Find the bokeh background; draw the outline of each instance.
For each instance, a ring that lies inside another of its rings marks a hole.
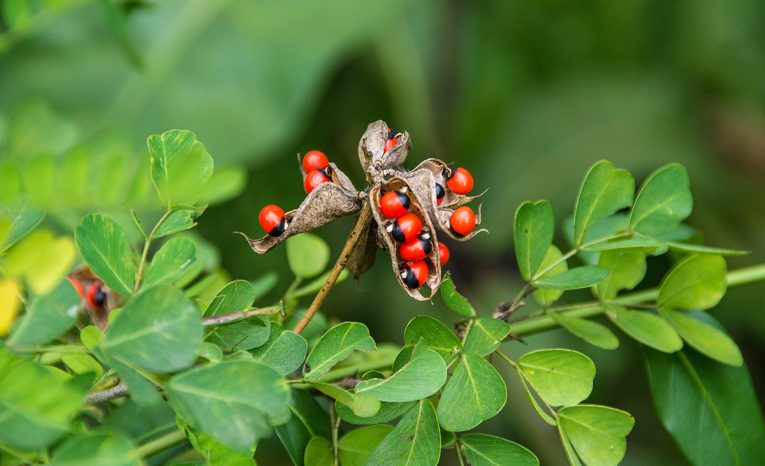
[[[113,212],[140,203],[132,178],[145,176],[145,137],[170,128],[192,129],[221,166],[243,166],[249,174],[243,194],[211,207],[200,220],[199,233],[219,250],[221,263],[232,277],[254,279],[275,270],[280,285],[265,301],[276,299],[292,280],[283,247],[259,257],[232,230],[259,234],[257,211],[268,202],[296,208],[304,196],[295,154],[315,148],[323,150],[362,188],[362,176],[356,153],[357,140],[370,121],[381,119],[413,136],[409,167],[430,155],[470,168],[479,189],[490,188],[483,202],[484,224],[491,232],[468,243],[453,244],[450,268],[461,291],[485,314],[515,294],[520,284],[513,256],[511,216],[522,200],[550,199],[560,220],[570,214],[581,177],[593,162],[606,157],[641,178],[660,165],[675,160],[688,166],[696,205],[689,223],[704,232],[707,244],[751,250],[752,255],[728,260],[730,268],[765,261],[765,3],[760,1],[560,0],[339,1],[171,0],[0,0],[0,152],[16,157],[74,158],[88,165],[88,177],[70,178],[65,171],[48,170],[52,185],[79,196],[61,198],[56,187],[47,193],[52,212],[47,222],[64,230],[94,208]],[[638,422],[629,439],[625,465],[686,463],[655,416],[639,346],[626,337],[618,350],[610,352],[589,346],[558,330],[507,346],[517,354],[539,346],[555,345],[583,350],[595,360],[598,370],[592,401],[627,409]],[[406,322],[419,313],[453,320],[438,300],[433,304],[410,301],[397,287],[384,254],[380,253],[377,266],[357,283],[347,280],[333,292],[323,308],[328,317],[367,322],[376,340],[400,343]],[[714,313],[740,343],[759,393],[765,393],[765,284],[732,290]],[[509,406],[481,429],[508,437],[533,449],[545,465],[565,463],[555,432],[536,418],[511,374]],[[346,218],[318,231],[338,253],[353,220]],[[668,263],[659,259],[649,264],[648,286],[657,283]],[[91,199],[87,191],[93,185],[113,187],[111,198]],[[245,180],[232,175],[232,194]],[[287,457],[265,457],[275,465]],[[572,292],[565,300],[587,299]]]

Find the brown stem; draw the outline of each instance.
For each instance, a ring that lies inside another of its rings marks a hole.
[[[293,329],[295,333],[300,334],[318,311],[342,270],[345,266],[354,248],[360,239],[362,235],[366,233],[371,217],[371,209],[368,203],[363,207],[349,236],[336,262],[330,272],[325,282],[317,294],[306,312],[298,323]]]
[[[252,317],[261,316],[272,315],[282,311],[282,305],[277,305],[261,308],[256,308],[245,311],[241,311],[213,316],[204,318],[202,322],[204,326],[213,326],[247,319]]]

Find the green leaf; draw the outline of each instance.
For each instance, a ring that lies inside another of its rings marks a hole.
[[[543,200],[536,203],[524,202],[515,213],[514,230],[515,252],[521,276],[528,281],[538,269],[552,243],[554,232],[554,219],[551,206],[548,201]]]
[[[449,273],[447,273],[443,279],[440,286],[441,296],[448,308],[454,312],[464,317],[472,317],[476,315],[476,311],[464,296],[457,292],[456,287]]]
[[[362,418],[368,418],[374,416],[379,412],[381,405],[379,400],[369,395],[353,393],[342,388],[336,385],[320,382],[308,382],[311,386],[346,406],[351,409],[354,414]]]
[[[634,418],[627,412],[605,406],[591,405],[580,405],[563,408],[559,412],[560,426],[583,462],[589,466],[605,466],[616,465],[623,459],[626,449],[626,442],[625,438],[631,431],[634,425]]]
[[[28,234],[38,226],[45,216],[45,212],[29,203],[25,203],[20,206],[0,209],[0,218],[5,218],[11,221],[5,234],[0,240],[0,253],[4,252],[19,240]]]
[[[361,381],[355,386],[355,392],[359,394],[363,393],[385,402],[402,402],[418,400],[433,395],[443,386],[447,375],[445,362],[439,354],[420,343],[415,347],[410,360],[388,378],[374,378]]]
[[[329,262],[330,256],[330,252],[329,247],[323,239],[316,235],[309,233],[305,233],[291,237],[286,240],[287,256],[289,266],[295,276],[304,279],[313,277],[325,270]]]
[[[201,143],[192,132],[184,130],[171,130],[158,135],[153,135],[146,139],[150,155],[151,177],[163,203],[168,206],[185,205],[191,205],[200,199],[200,193],[205,184],[212,177],[214,161]]]
[[[332,448],[330,441],[322,437],[315,437],[311,439],[306,448],[304,456],[304,464],[315,466],[333,466],[334,464]]]
[[[495,351],[506,337],[510,334],[511,326],[502,320],[485,317],[480,317],[474,321],[467,331],[465,338],[463,351],[466,353],[470,352],[481,356],[485,356]]]
[[[407,413],[395,427],[369,456],[366,464],[373,465],[389,464],[401,466],[428,465],[436,466],[439,460],[441,448],[439,427],[435,410],[430,400],[420,400],[416,407]]]
[[[391,425],[383,424],[381,425],[372,425],[356,429],[341,437],[338,442],[338,457],[342,466],[364,466],[369,456],[393,429]]]
[[[610,329],[600,324],[584,319],[573,317],[557,312],[548,312],[549,316],[569,332],[595,346],[605,349],[616,349],[619,345],[619,340]]]
[[[409,322],[404,333],[404,343],[407,345],[415,345],[422,339],[428,347],[436,351],[448,362],[462,349],[462,343],[455,333],[438,320],[428,316],[417,316]]]
[[[668,308],[660,308],[659,313],[679,334],[690,346],[705,355],[720,362],[734,366],[742,366],[744,361],[740,351],[736,344],[725,332],[690,315],[677,312]]]
[[[257,440],[269,434],[273,425],[283,424],[289,420],[290,414],[288,403],[290,393],[286,382],[279,373],[267,366],[253,361],[241,360],[230,360],[215,364],[202,366],[182,373],[172,378],[167,385],[168,398],[171,405],[194,428],[209,435],[227,446],[236,450],[245,451],[253,446]]]
[[[202,189],[199,195],[201,199],[203,199],[210,204],[219,203],[234,198],[242,192],[246,184],[247,178],[247,173],[243,168],[239,167],[233,166],[215,172]]]
[[[270,335],[270,321],[264,317],[254,317],[249,319],[212,327],[207,334],[206,339],[229,351],[247,350],[258,347],[266,343]],[[205,311],[205,316],[209,317],[236,312],[246,311],[251,307],[255,298],[256,290],[250,282],[243,280],[235,280],[225,285],[217,294]]]
[[[568,270],[568,266],[565,260],[559,261],[562,257],[561,251],[555,246],[551,245],[548,250],[546,255],[539,267],[540,270],[545,270],[556,262],[559,262],[539,278],[546,278],[561,274]],[[549,306],[559,299],[562,295],[564,291],[554,290],[537,290],[532,294],[536,301],[542,306]]]
[[[651,236],[659,235],[670,232],[678,227],[681,221],[688,217],[692,211],[693,201],[689,186],[688,176],[685,168],[681,164],[673,163],[664,166],[653,172],[643,184],[636,197],[630,218],[630,226],[631,230]]]
[[[73,436],[69,438],[56,448],[51,459],[51,466],[139,466],[143,464],[132,442],[124,436],[104,433],[90,433]]]
[[[253,458],[255,451],[255,446],[245,451],[234,450],[224,445],[206,434],[196,432],[180,419],[176,423],[183,425],[189,441],[193,446],[196,451],[200,453],[205,460],[205,464],[210,465],[243,466],[255,466],[256,464]]]
[[[171,213],[159,227],[152,237],[157,238],[161,238],[176,233],[190,229],[197,225],[194,220],[204,211],[200,210],[193,210],[188,209],[184,210],[178,210]]]
[[[43,448],[55,441],[68,431],[70,421],[83,406],[85,392],[88,387],[74,379],[66,381],[39,363],[15,357],[7,347],[0,345],[0,444],[23,450],[34,450]]]
[[[268,365],[276,370],[285,377],[297,370],[304,361],[307,353],[307,342],[303,337],[290,330],[282,330],[282,326],[275,322],[272,322],[269,338],[266,343],[250,351],[257,360]]]
[[[375,342],[369,334],[369,330],[364,324],[352,322],[344,322],[333,327],[320,338],[308,356],[303,373],[304,377],[309,380],[317,380],[336,364],[345,359],[354,351],[376,351]]]
[[[140,293],[126,303],[122,310],[112,320],[103,335],[101,348],[108,358],[122,361],[130,366],[154,372],[167,373],[183,369],[191,365],[196,358],[196,351],[202,340],[202,323],[197,309],[179,290],[166,286],[157,286]]]
[[[313,437],[331,438],[330,419],[328,415],[308,392],[303,390],[292,390],[289,408],[292,412],[289,422],[274,429],[290,457],[296,465],[302,466],[306,447]]]
[[[472,429],[482,422],[495,416],[505,405],[507,398],[507,388],[502,378],[495,368],[482,357],[471,353],[466,353],[461,357],[443,391],[439,402],[437,411],[439,423],[443,429],[454,432],[459,432]]]
[[[684,350],[675,354],[664,354],[646,349],[645,353],[650,384],[656,409],[662,423],[691,463],[698,465],[740,465],[759,464],[765,455],[765,423],[747,367],[733,367],[720,364],[689,350]]]
[[[579,192],[575,206],[574,215],[574,233],[573,237],[575,245],[581,245],[587,232],[593,224],[602,218],[610,215],[618,210],[631,205],[634,193],[634,180],[627,170],[616,169],[611,161],[601,160],[592,166],[585,177]]]
[[[340,418],[348,423],[360,425],[368,425],[386,423],[401,416],[410,410],[414,406],[414,402],[392,403],[382,402],[378,413],[371,417],[364,418],[358,416],[348,407],[338,402],[335,407],[337,413]]]
[[[468,461],[473,466],[503,466],[507,465],[520,466],[537,466],[540,464],[538,458],[528,449],[514,442],[492,435],[476,433],[471,433],[460,436],[460,443],[462,450]]]
[[[701,310],[713,307],[718,303],[725,293],[727,287],[726,266],[725,260],[721,256],[715,255],[693,255],[685,258],[676,264],[665,277],[660,287],[658,301],[661,305],[677,309],[686,309]]]
[[[9,342],[11,346],[39,345],[47,343],[61,335],[74,325],[79,309],[81,301],[79,296],[73,285],[67,280],[62,280],[55,289],[46,295],[34,297],[26,314],[13,328]]]
[[[518,361],[518,365],[525,377],[540,397],[551,406],[570,406],[578,404],[590,395],[596,370],[593,362],[583,354],[572,350],[562,349],[537,350],[523,355]]]
[[[677,333],[667,322],[657,315],[648,312],[640,311],[628,310],[622,307],[615,306],[608,309],[607,314],[610,319],[623,331],[636,340],[646,345],[661,351],[669,353],[678,351],[682,348],[683,344],[681,339]]]
[[[603,281],[594,287],[594,291],[595,295],[606,300],[615,298],[621,290],[631,290],[641,282],[646,272],[646,263],[645,256],[642,252],[631,250],[614,250],[601,253],[598,265],[609,271],[609,276]]]
[[[193,242],[187,238],[177,237],[169,240],[162,246],[154,256],[147,270],[146,275],[142,284],[142,288],[148,288],[155,285],[171,283],[182,275],[190,266],[194,262],[196,255],[196,248]]]
[[[544,289],[565,290],[572,290],[584,288],[592,286],[601,282],[607,278],[609,274],[607,269],[597,266],[581,266],[569,270],[560,274],[549,277],[543,277],[534,281],[533,285],[538,288]]]
[[[136,265],[132,251],[122,228],[109,218],[96,214],[92,214],[83,218],[75,231],[75,241],[81,254],[93,272],[97,276],[108,286],[119,293],[127,295],[131,295],[135,283]]]
[[[87,354],[81,353],[61,353],[61,361],[75,373],[75,374],[80,375],[88,373],[92,375],[91,381],[95,383],[103,375],[103,367],[94,358]]]

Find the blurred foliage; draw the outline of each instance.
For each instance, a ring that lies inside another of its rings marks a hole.
[[[451,272],[477,309],[490,309],[506,299],[519,282],[512,255],[512,210],[524,199],[548,198],[559,214],[570,211],[582,172],[597,159],[608,158],[639,176],[670,160],[688,166],[696,205],[691,222],[707,233],[707,243],[752,250],[752,256],[731,259],[731,267],[765,260],[765,64],[765,4],[754,0],[724,3],[712,0],[539,1],[381,1],[377,2],[210,0],[183,1],[1,0],[0,9],[0,199],[22,183],[35,200],[49,203],[46,224],[54,238],[75,225],[84,212],[138,206],[148,216],[157,210],[147,178],[131,176],[142,169],[145,135],[176,127],[193,129],[221,164],[240,162],[250,169],[246,195],[209,209],[199,224],[202,234],[222,249],[221,263],[236,276],[253,279],[269,269],[289,277],[284,249],[256,258],[232,231],[256,231],[256,211],[267,202],[296,207],[303,196],[294,153],[320,147],[358,183],[362,180],[355,156],[357,137],[369,121],[382,118],[415,134],[412,162],[430,155],[471,166],[478,186],[492,188],[484,198],[484,223],[492,233],[453,251]],[[636,369],[637,346],[629,344],[614,352],[593,353],[600,379],[592,398],[608,403],[623,399],[638,420],[624,464],[678,463],[679,453],[663,434],[650,408],[644,371]],[[337,317],[364,320],[381,340],[396,340],[410,316],[424,312],[445,318],[444,310],[413,304],[397,291],[387,269],[377,267],[356,285],[344,284],[331,295],[326,305]],[[765,393],[763,284],[732,291],[717,313],[739,343],[750,366],[757,393]],[[542,446],[553,440],[528,425],[525,418],[535,415],[518,408],[494,425],[498,434],[511,433],[540,454],[543,464],[557,464],[563,459]],[[529,339],[530,348],[554,342],[576,349],[581,344],[560,331]],[[350,225],[338,222],[321,230],[336,254]],[[651,257],[645,282],[657,283],[667,263]],[[125,226],[131,219],[115,217]]]

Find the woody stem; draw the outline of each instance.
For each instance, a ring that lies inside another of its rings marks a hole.
[[[366,233],[372,215],[370,206],[367,202],[362,208],[354,226],[336,262],[330,272],[326,280],[317,294],[306,312],[298,323],[293,329],[294,332],[300,334],[305,328],[317,312],[342,271],[355,247],[362,235]]]

